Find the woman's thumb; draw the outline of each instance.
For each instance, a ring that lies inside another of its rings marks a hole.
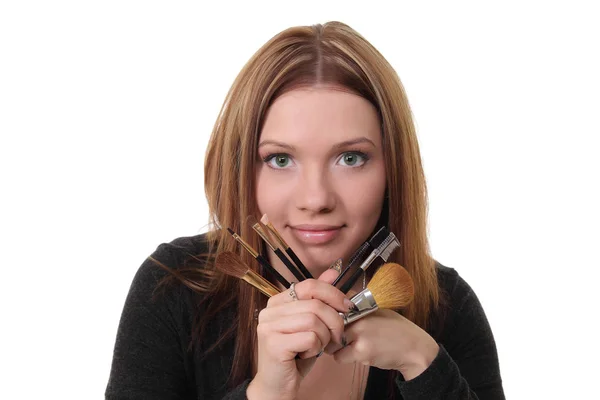
[[[331,267],[320,275],[317,279],[331,284],[332,284],[339,275],[340,274],[339,269],[338,269]],[[338,262],[334,263],[334,265],[339,264],[341,260],[338,260]]]

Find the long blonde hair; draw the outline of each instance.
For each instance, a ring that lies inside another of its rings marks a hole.
[[[260,272],[259,267],[253,259],[239,248],[224,228],[231,227],[255,248],[265,250],[247,222],[247,215],[257,215],[255,180],[258,140],[267,109],[280,94],[299,86],[329,84],[343,87],[363,97],[373,104],[379,113],[387,179],[387,189],[382,221],[400,239],[401,247],[392,258],[408,270],[415,283],[415,300],[402,314],[422,327],[427,328],[430,315],[437,307],[440,296],[434,262],[429,252],[426,230],[427,210],[426,184],[411,111],[404,89],[395,71],[382,55],[366,40],[349,26],[339,22],[331,22],[321,25],[294,27],[279,33],[257,51],[240,72],[228,93],[212,132],[205,159],[205,188],[213,228],[209,233],[210,251],[212,255],[222,251],[236,251],[248,265]],[[254,347],[256,336],[254,313],[265,305],[264,299],[251,287],[221,276],[214,280],[210,290],[212,299],[213,311],[225,304],[237,303],[238,312],[235,359],[231,377],[234,384],[244,380],[254,361]],[[215,275],[208,264],[206,273]]]

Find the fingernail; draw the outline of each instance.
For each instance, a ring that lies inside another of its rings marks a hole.
[[[340,258],[330,265],[329,269],[333,269],[337,271],[337,272],[341,272],[342,263],[342,259]]]
[[[355,304],[347,298],[344,298],[344,305],[348,310],[349,311],[355,310],[356,308]]]

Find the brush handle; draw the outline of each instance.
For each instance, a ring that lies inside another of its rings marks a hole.
[[[362,275],[364,273],[363,269],[360,268],[356,268],[348,280],[341,286],[340,291],[344,293],[345,294],[349,293],[348,292]]]
[[[348,272],[352,270],[352,264],[350,264],[350,265],[346,267],[334,281],[332,284],[333,286],[337,286],[338,283],[346,276]]]
[[[273,268],[263,256],[259,254],[256,258],[257,261],[265,268],[274,275],[277,280],[286,288],[289,288],[291,284],[276,270]]]
[[[334,281],[332,284],[334,286],[336,286],[339,282],[346,274],[350,269],[349,265],[348,267],[346,267]]]
[[[275,253],[290,271],[296,278],[299,282],[305,280],[305,278],[285,255],[280,249],[275,249]]]
[[[286,248],[286,252],[294,262],[303,275],[307,278],[304,279],[313,279],[312,275],[307,269],[290,247]]]
[[[367,252],[371,249],[375,249],[380,246],[387,236],[388,236],[389,232],[385,226],[382,226],[369,240],[365,242],[354,252],[349,261],[349,264],[335,280],[331,285],[336,286],[341,280],[352,268],[357,262],[361,262]]]
[[[357,262],[360,262],[366,252],[369,250],[370,246],[368,242],[365,242],[351,257],[348,265],[333,282],[332,285],[335,286],[341,281]]]

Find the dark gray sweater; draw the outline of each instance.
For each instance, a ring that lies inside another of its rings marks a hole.
[[[107,399],[164,399],[243,399],[251,376],[241,385],[235,388],[228,388],[226,382],[233,360],[233,340],[203,359],[202,353],[233,321],[235,310],[225,310],[210,327],[203,343],[192,352],[187,351],[191,336],[192,321],[197,303],[197,296],[182,285],[168,291],[156,300],[151,300],[157,282],[167,273],[148,259],[141,266],[134,278],[124,306],[117,334],[111,371],[105,395]],[[438,355],[429,368],[411,381],[396,380],[397,398],[409,400],[418,399],[504,399],[495,342],[484,312],[474,292],[455,270],[438,265],[438,280],[447,297],[447,308],[442,329],[430,332],[441,347]],[[206,250],[202,235],[180,238],[168,244],[161,244],[152,256],[164,264],[172,267],[181,266],[189,254],[200,254]],[[371,367],[364,399],[385,399],[388,388],[388,371]]]

